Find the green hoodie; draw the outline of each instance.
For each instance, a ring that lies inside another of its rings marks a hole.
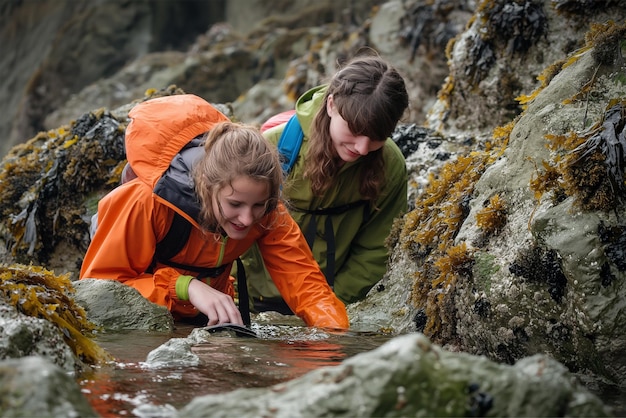
[[[346,303],[351,303],[364,298],[369,290],[383,277],[387,268],[388,253],[384,243],[395,219],[407,210],[407,172],[405,160],[400,150],[391,139],[387,139],[383,149],[386,181],[375,205],[360,205],[341,214],[329,215],[317,215],[317,232],[312,251],[322,270],[325,271],[327,262],[327,247],[324,235],[326,218],[331,215],[335,236],[335,269],[334,290],[339,299]],[[329,190],[321,197],[313,195],[309,181],[303,178],[304,160],[309,144],[309,130],[315,115],[323,102],[326,86],[319,86],[310,90],[298,99],[296,106],[297,116],[305,135],[298,158],[288,176],[284,191],[284,197],[292,207],[311,209],[335,207],[362,200],[358,186],[359,172],[364,163],[362,158],[343,166]],[[244,259],[251,297],[265,299],[280,298],[278,291],[261,265],[258,251],[251,251]],[[312,215],[292,210],[291,214],[304,232]],[[277,144],[285,124],[267,130],[264,134],[271,142]]]

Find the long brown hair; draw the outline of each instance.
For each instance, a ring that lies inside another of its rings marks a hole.
[[[375,141],[385,141],[392,133],[409,104],[408,95],[403,78],[397,71],[377,55],[356,56],[336,73],[328,85],[323,104],[314,118],[309,136],[310,144],[306,157],[304,176],[310,179],[312,190],[315,195],[322,195],[330,186],[342,163],[333,146],[329,130],[331,120],[326,107],[329,95],[333,95],[333,103],[353,134],[366,136]],[[385,180],[384,171],[383,148],[368,154],[363,159],[359,185],[361,196],[372,201],[376,199]]]
[[[258,181],[265,181],[269,186],[270,195],[265,208],[265,214],[269,213],[277,207],[283,177],[279,158],[276,148],[269,143],[255,127],[229,122],[223,122],[214,126],[205,136],[205,152],[202,158],[195,164],[193,175],[196,192],[201,204],[201,225],[208,230],[217,231],[219,223],[218,214],[213,212],[213,198],[221,189],[231,184],[234,179],[240,176],[246,176]]]

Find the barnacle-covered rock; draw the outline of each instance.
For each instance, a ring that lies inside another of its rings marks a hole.
[[[429,110],[428,125],[445,133],[464,132],[481,133],[505,124],[521,114],[524,104],[515,98],[546,85],[545,77],[551,78],[556,73],[554,68],[542,75],[542,70],[586,45],[579,32],[586,31],[590,22],[605,22],[620,17],[623,11],[618,1],[593,2],[577,0],[563,1],[545,0],[541,1],[521,0],[512,1],[498,0],[483,0],[477,3],[476,13],[468,23],[466,31],[449,42],[447,49],[449,76],[439,92],[437,103]],[[603,48],[597,48],[595,53],[599,53]]]
[[[545,86],[528,99],[524,112],[516,119],[508,137],[508,145],[501,157],[488,166],[476,184],[470,204],[470,212],[455,238],[455,243],[467,241],[482,260],[489,254],[492,266],[487,271],[474,268],[474,280],[458,280],[455,291],[455,309],[466,314],[457,316],[456,329],[460,348],[511,363],[521,356],[539,352],[549,353],[576,373],[594,375],[620,386],[626,373],[626,363],[619,353],[626,349],[626,335],[621,324],[626,306],[626,273],[622,265],[623,252],[616,250],[623,241],[624,215],[624,158],[622,98],[626,96],[626,85],[622,80],[625,69],[617,53],[610,62],[599,58],[592,40],[604,40],[597,25],[590,30],[589,43],[559,62],[559,75],[548,78]],[[506,223],[498,234],[485,239],[480,226],[484,203],[496,193],[507,200]],[[477,301],[489,302],[489,310],[475,309]],[[619,26],[609,31],[622,34],[622,43],[626,38]],[[605,32],[614,24],[601,25]]]
[[[395,307],[388,317],[400,333],[415,329],[448,348],[485,355],[498,361],[512,363],[529,354],[548,353],[574,372],[623,386],[626,364],[622,354],[626,348],[626,335],[622,325],[626,308],[626,276],[623,247],[626,213],[622,202],[624,185],[623,100],[626,96],[625,67],[619,51],[626,39],[619,23],[593,24],[581,48],[547,66],[541,77],[541,86],[528,96],[519,96],[524,111],[508,123],[493,130],[489,140],[473,151],[455,156],[435,171],[414,201],[414,208],[393,225],[389,274],[369,292],[367,301],[348,307],[352,319],[382,321],[375,313],[367,313],[388,298],[398,304],[396,281],[405,284],[407,275],[413,278],[411,292],[406,298],[412,306]],[[595,47],[607,49],[612,44],[616,54],[597,53]]]
[[[539,355],[523,359],[512,366],[494,363],[484,357],[446,351],[429,341],[421,334],[414,333],[395,338],[377,349],[351,357],[338,366],[317,369],[287,383],[276,384],[271,387],[241,389],[224,394],[213,394],[197,397],[179,411],[179,416],[203,416],[208,411],[215,411],[215,416],[267,416],[286,417],[319,416],[337,417],[347,415],[384,417],[417,416],[455,417],[464,416],[610,416],[610,410],[596,397],[570,378],[565,367],[547,356]],[[179,357],[189,355],[182,349]],[[305,395],[308,402],[301,402]]]

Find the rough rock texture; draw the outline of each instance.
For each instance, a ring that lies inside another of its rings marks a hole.
[[[79,362],[70,348],[64,341],[60,330],[47,320],[36,318],[19,313],[14,307],[7,304],[4,300],[0,300],[0,359],[5,360],[15,358],[34,356],[42,358],[67,372],[74,372],[78,367]]]
[[[578,60],[562,70],[532,101],[511,132],[508,147],[501,159],[488,168],[476,185],[469,216],[461,228],[456,240],[471,242],[482,259],[492,256],[492,274],[474,276],[474,282],[464,282],[457,290],[458,332],[461,337],[463,350],[487,354],[502,361],[508,361],[533,352],[548,352],[573,370],[591,370],[613,381],[622,382],[626,369],[626,361],[621,354],[626,350],[626,335],[620,325],[626,318],[626,272],[619,259],[612,260],[607,256],[608,246],[601,238],[601,223],[605,228],[622,227],[625,213],[622,206],[615,211],[585,211],[576,203],[577,195],[555,202],[553,194],[546,194],[539,201],[535,200],[530,184],[541,172],[542,161],[551,161],[546,135],[564,135],[570,132],[581,132],[585,118],[590,122],[600,121],[610,100],[626,97],[626,85],[618,79],[626,68],[599,68],[592,49],[580,55]],[[507,203],[509,216],[507,224],[498,235],[482,243],[475,214],[483,208],[483,202],[498,193]],[[589,98],[564,104],[587,83],[591,83],[593,93]],[[484,315],[477,314],[473,307],[478,299],[491,302],[491,310]],[[550,253],[555,261],[546,269],[562,272],[562,276],[550,276],[540,264],[550,263]],[[610,266],[612,276],[610,283],[606,282],[601,268]],[[523,253],[537,247],[542,248],[529,259],[522,258]],[[531,270],[528,274],[517,273],[515,267],[524,264]],[[563,277],[562,289],[554,280]]]
[[[78,2],[71,0],[45,0],[39,1],[4,2],[0,6],[0,42],[3,46],[3,53],[0,57],[0,74],[3,80],[0,90],[0,143],[0,155],[4,155],[10,147],[50,127],[45,121],[49,114],[63,104],[68,98],[93,82],[112,75],[125,65],[154,50],[183,49],[210,25],[223,19],[224,15],[223,1],[147,2],[127,1]],[[56,119],[53,128],[68,121]],[[95,101],[88,108],[94,109],[99,106]],[[75,118],[81,115],[82,111],[71,116]]]
[[[160,331],[171,331],[173,327],[173,319],[167,308],[150,302],[146,299],[135,289],[113,280],[86,279],[73,282],[76,290],[75,298],[76,302],[84,307],[90,321],[110,331],[131,330]]]
[[[509,122],[521,112],[522,108],[516,98],[523,94],[528,94],[538,86],[537,76],[547,67],[567,56],[584,45],[584,34],[593,22],[619,21],[624,9],[619,1],[610,0],[599,2],[573,1],[524,1],[485,1],[477,2],[476,12],[468,22],[466,30],[447,47],[449,74],[439,93],[438,101],[430,110],[428,123],[431,128],[450,134],[467,135],[471,133],[481,135]]]
[[[623,205],[613,210],[584,210],[576,203],[577,195],[556,202],[553,194],[545,194],[538,202],[530,183],[542,173],[543,162],[555,161],[548,150],[547,135],[565,135],[569,132],[580,132],[586,117],[589,125],[602,120],[607,105],[611,100],[625,97],[626,88],[620,78],[624,68],[599,68],[593,50],[588,50],[560,72],[533,100],[510,132],[508,147],[502,156],[487,168],[476,184],[468,204],[468,212],[456,235],[453,245],[467,244],[474,259],[470,274],[460,274],[446,290],[446,302],[436,302],[442,316],[434,321],[451,330],[447,334],[434,326],[426,329],[426,333],[440,343],[456,346],[462,350],[486,355],[499,361],[510,362],[534,353],[549,353],[575,371],[590,371],[616,383],[622,382],[626,366],[621,356],[626,344],[626,335],[618,324],[624,320],[625,274],[621,257],[609,257],[610,243],[602,238],[602,228],[623,230]],[[506,203],[507,221],[494,233],[487,233],[478,221],[478,215],[495,194]],[[587,100],[566,101],[576,96],[580,87],[590,83],[594,94]],[[434,320],[434,302],[425,306],[418,303],[416,307],[427,311],[427,320]],[[430,292],[439,292],[442,288],[434,283]],[[393,280],[393,267],[387,280]]]
[[[0,402],[0,412],[2,416],[41,417],[89,417],[97,415],[81,393],[78,385],[71,375],[45,358],[33,356],[28,356],[21,358],[0,361],[0,392],[2,396]]]
[[[482,379],[475,398],[464,392],[473,376],[452,385],[449,414],[463,414],[468,401],[485,401],[480,393],[491,394],[495,415],[600,415],[605,412],[593,408],[597,401],[568,392],[560,398],[560,410],[551,403],[560,391],[571,389],[564,369],[544,357],[526,357],[546,353],[577,373],[590,374],[622,386],[626,372],[624,357],[624,203],[607,207],[589,208],[595,197],[603,198],[605,205],[616,199],[607,190],[622,192],[623,183],[597,184],[598,193],[576,194],[596,189],[586,181],[600,177],[598,164],[588,170],[566,166],[575,139],[584,137],[587,128],[602,124],[610,103],[625,105],[623,47],[626,37],[623,27],[593,27],[609,17],[624,22],[624,10],[616,1],[597,2],[583,8],[585,1],[479,1],[471,18],[466,6],[474,2],[387,2],[371,20],[350,26],[329,23],[318,28],[300,27],[297,19],[273,29],[256,29],[249,38],[226,25],[214,25],[188,50],[146,54],[105,79],[86,87],[54,113],[36,113],[41,118],[49,115],[50,129],[9,153],[0,170],[3,260],[14,261],[14,256],[37,264],[58,265],[63,272],[77,273],[88,226],[99,195],[116,186],[123,163],[122,134],[128,110],[136,102],[160,94],[178,94],[171,83],[181,83],[185,91],[203,95],[211,101],[229,101],[230,114],[236,119],[254,123],[289,105],[299,92],[333,72],[335,61],[371,42],[407,74],[412,106],[407,122],[421,123],[418,117],[438,97],[427,119],[434,130],[408,159],[413,210],[401,219],[388,239],[393,248],[388,274],[366,299],[348,308],[354,326],[375,324],[378,330],[402,334],[422,330],[435,343],[451,351],[430,348],[425,357],[441,369],[454,368],[457,361],[451,350],[486,355],[495,361],[516,364],[513,368],[488,362],[485,358],[458,356],[493,372],[493,390],[483,392]],[[285,391],[285,387],[247,392],[248,404],[233,396],[233,407],[249,408],[250,416],[266,410],[263,403],[284,396],[280,401],[285,410],[297,413],[358,413],[362,404],[366,415],[387,411],[398,415],[406,389],[418,400],[424,394],[411,384],[381,388],[381,398],[366,393],[353,410],[345,411],[353,390],[368,388],[348,365],[313,375],[323,383],[328,376],[337,377],[333,385],[320,385],[327,402],[313,405],[301,403],[302,393],[310,394],[311,381],[298,384],[299,391]],[[612,175],[624,173],[623,146],[624,111],[620,110],[608,153],[619,156],[606,171]],[[447,50],[449,76],[443,83],[439,40],[461,31],[457,22],[469,23]],[[527,381],[534,383],[519,392],[528,398],[504,398],[509,400],[503,407],[494,395],[510,381],[518,389]],[[500,382],[495,378],[531,364],[535,372]],[[370,379],[395,378],[392,361]],[[538,375],[538,362],[555,380],[537,382],[529,377]],[[446,29],[431,38],[420,32],[425,25]],[[229,398],[222,395],[204,400],[212,405]],[[405,353],[392,343],[391,358]],[[545,400],[546,410],[530,410]],[[201,414],[190,404],[189,414]],[[394,30],[405,33],[394,40]],[[398,337],[398,345],[410,337]],[[37,110],[36,102],[25,108]]]
[[[400,333],[418,330],[448,348],[486,355],[495,360],[510,363],[534,353],[549,353],[573,371],[590,374],[618,385],[623,384],[625,368],[623,355],[626,337],[620,324],[624,319],[624,252],[616,248],[623,244],[623,204],[590,209],[590,198],[619,202],[620,188],[590,183],[590,174],[618,172],[623,176],[624,118],[605,132],[613,145],[606,145],[607,167],[590,171],[568,172],[564,165],[572,151],[559,145],[559,138],[583,137],[592,126],[601,126],[611,103],[622,103],[626,95],[624,63],[619,51],[626,35],[623,25],[591,25],[579,50],[561,56],[555,63],[548,62],[538,77],[543,83],[519,98],[525,110],[508,124],[493,130],[491,149],[479,149],[441,167],[436,178],[441,187],[427,190],[417,198],[418,209],[405,215],[398,245],[394,248],[388,275],[363,301],[348,308],[353,320],[384,324]],[[456,120],[469,132],[501,120],[498,116],[480,123],[467,120],[490,115],[489,93],[458,112]],[[451,68],[471,68],[464,51],[455,49],[451,57]],[[411,290],[398,290],[412,280]],[[495,195],[503,207],[491,205]],[[453,173],[465,163],[469,164],[463,172]],[[522,74],[529,69],[522,65],[516,72]],[[618,155],[615,163],[609,163],[612,154]],[[449,124],[444,131],[456,130]],[[564,173],[556,177],[557,168]]]
[[[422,334],[409,334],[397,338],[372,351],[358,355],[344,361],[340,366],[318,369],[289,382],[262,389],[241,389],[225,394],[197,397],[177,413],[181,417],[203,417],[211,410],[211,416],[220,417],[242,416],[307,417],[330,417],[349,416],[358,417],[417,416],[567,416],[609,416],[609,412],[598,399],[572,380],[566,368],[548,357],[539,355],[522,360],[513,366],[499,365],[484,358],[461,353],[450,353],[432,344]]]

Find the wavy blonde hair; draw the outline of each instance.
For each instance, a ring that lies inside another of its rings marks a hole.
[[[221,122],[213,127],[205,136],[204,155],[194,166],[193,176],[196,193],[201,205],[200,221],[202,226],[208,230],[215,231],[219,229],[219,214],[213,213],[213,199],[216,194],[225,187],[231,185],[234,179],[241,176],[246,176],[254,180],[266,182],[269,186],[269,199],[267,200],[264,215],[268,214],[276,208],[279,200],[283,178],[279,156],[275,147],[265,139],[257,128],[251,126],[229,122]]]
[[[332,94],[334,105],[354,135],[364,135],[375,141],[384,141],[389,138],[409,104],[408,95],[403,78],[397,71],[376,54],[369,54],[355,57],[336,73],[330,81],[321,107],[314,118],[309,136],[310,145],[306,155],[304,176],[310,179],[313,193],[319,196],[324,194],[331,185],[343,162],[339,157],[333,145],[329,130],[331,119],[327,112],[328,97]],[[383,147],[362,158],[359,187],[361,195],[366,199],[373,201],[377,199],[385,180],[384,170]]]

